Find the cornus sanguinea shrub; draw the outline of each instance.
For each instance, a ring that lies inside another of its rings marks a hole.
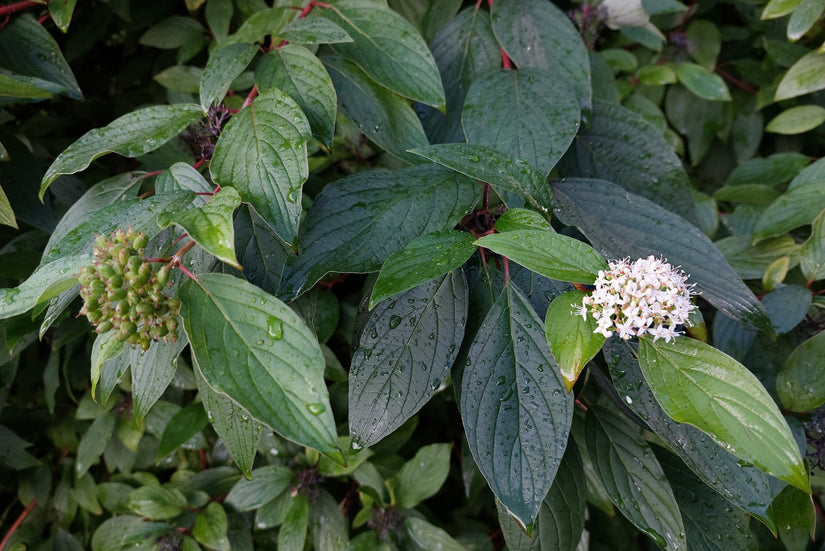
[[[114,0],[103,2],[40,0],[0,3],[0,408],[0,549],[260,549],[342,551],[403,550],[798,550],[822,547],[825,252],[825,165],[821,157],[825,69],[820,2],[763,1],[335,0]]]

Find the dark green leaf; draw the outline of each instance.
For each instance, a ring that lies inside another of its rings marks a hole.
[[[825,357],[825,331],[810,338],[797,347],[788,357],[776,379],[777,392],[784,407],[795,412],[806,412],[817,408],[825,402],[825,371],[819,368],[823,357]]]
[[[161,173],[155,181],[155,189],[156,193],[166,193],[183,190],[188,190],[197,193],[210,193],[214,191],[215,186],[211,184],[202,176],[200,172],[191,165],[184,162],[177,162]],[[195,201],[200,201],[205,202],[205,199],[202,198]]]
[[[618,186],[609,182],[597,180],[569,179],[553,183],[558,213],[563,222],[577,226],[607,258],[643,258],[649,255],[662,256],[688,274],[704,298],[729,316],[765,331],[771,332],[769,319],[759,301],[727,264],[720,252],[700,230],[683,219],[644,198],[628,193]]]
[[[791,152],[776,153],[765,158],[754,158],[740,164],[732,171],[725,182],[725,186],[738,186],[748,184],[757,184],[772,186],[789,181],[811,163],[810,158],[802,154]]]
[[[277,295],[283,273],[290,252],[288,248],[269,225],[248,205],[243,205],[236,211],[235,224],[235,247],[240,262],[244,269],[243,274],[249,281],[272,295]]]
[[[344,0],[337,3],[323,14],[345,30],[354,42],[336,44],[334,49],[344,57],[355,63],[377,83],[401,95],[434,107],[445,106],[444,93],[436,64],[426,44],[413,26],[397,13],[382,5],[362,0]]]
[[[611,500],[627,519],[648,536],[658,545],[668,550],[686,549],[685,531],[681,515],[671,488],[658,461],[647,443],[643,440],[640,428],[612,410],[591,406],[587,413],[586,432],[587,448],[596,471]]]
[[[77,477],[81,476],[87,472],[90,466],[97,462],[106,447],[114,431],[116,422],[116,416],[108,411],[107,413],[97,418],[86,431],[79,444],[75,464],[75,473]]]
[[[164,458],[189,440],[207,426],[208,422],[208,417],[201,403],[193,403],[177,411],[168,422],[162,434],[157,454],[157,458]]]
[[[321,489],[319,496],[314,500],[309,512],[309,528],[311,537],[317,551],[334,551],[345,550],[349,542],[348,529],[348,521],[335,499],[330,493]]]
[[[570,444],[567,448],[555,478],[547,496],[542,503],[535,525],[532,538],[526,535],[518,524],[511,519],[505,509],[497,502],[498,516],[505,541],[511,551],[578,551],[584,527],[586,512],[586,492],[582,461],[575,445]]]
[[[591,84],[587,51],[577,31],[566,14],[557,8],[551,3],[540,0],[499,0],[491,9],[493,31],[508,55],[519,68],[533,68],[548,72],[556,80],[571,83],[582,109],[589,109],[591,102]]]
[[[584,242],[548,230],[517,230],[504,233],[488,235],[478,240],[476,244],[508,258],[530,270],[552,279],[589,284],[594,282],[600,270],[608,269],[607,263],[599,253]]]
[[[405,522],[406,529],[412,540],[417,545],[422,549],[450,551],[464,551],[465,548],[454,539],[445,531],[422,519],[414,517],[408,517]]]
[[[443,230],[424,235],[413,240],[402,250],[392,253],[384,263],[373,288],[370,300],[370,309],[387,298],[417,286],[429,280],[443,275],[459,267],[466,262],[476,250],[474,242],[476,238],[470,233],[451,230]]]
[[[712,71],[715,67],[721,48],[721,34],[718,27],[710,21],[699,19],[692,19],[686,30],[685,37],[687,40],[687,49],[690,56],[698,63],[705,68]]]
[[[761,241],[755,245],[751,245],[751,235],[735,235],[718,240],[715,244],[716,246],[736,273],[743,279],[761,279],[772,263],[785,256],[795,258],[799,255],[800,247],[791,236],[786,235]]]
[[[309,17],[295,19],[281,29],[279,36],[293,44],[328,44],[348,42],[353,42],[353,38],[339,25],[328,19],[322,17],[313,16]]]
[[[566,393],[555,361],[548,348],[540,319],[520,291],[511,282],[501,293],[489,311],[470,345],[461,382],[460,409],[469,445],[476,463],[493,491],[514,517],[525,526],[532,524],[551,485],[562,456],[572,420],[573,397]]]
[[[401,249],[416,237],[428,233],[453,227],[475,204],[479,195],[477,184],[463,176],[438,166],[420,165],[397,171],[374,171],[355,174],[327,185],[317,197],[302,225],[298,240],[300,253],[289,268],[288,280],[284,282],[283,294],[295,296],[306,290],[328,272],[377,272],[388,256]]]
[[[212,105],[219,105],[234,81],[245,69],[257,52],[257,47],[251,44],[236,43],[214,50],[210,55],[202,75],[199,88],[201,108],[205,114]]]
[[[62,152],[49,167],[42,179],[40,191],[41,199],[50,184],[62,174],[72,174],[86,169],[93,160],[108,153],[115,153],[127,157],[136,157],[155,150],[176,136],[201,117],[200,107],[193,104],[178,104],[176,105],[161,105],[139,109],[120,117],[104,127],[89,131]]]
[[[615,339],[609,339],[604,346],[604,354],[615,388],[630,410],[641,418],[688,466],[702,481],[729,501],[757,518],[773,531],[775,526],[770,504],[773,496],[769,475],[751,466],[741,465],[736,458],[714,442],[708,435],[691,425],[675,422],[664,412],[645,382],[633,349],[629,343]]]
[[[730,93],[723,79],[703,66],[691,63],[676,63],[673,67],[680,82],[683,85],[694,94],[704,99],[714,101],[731,101]]]
[[[2,224],[17,229],[18,227],[13,210],[10,204],[7,196],[4,191],[0,187],[0,224]]]
[[[664,107],[668,120],[673,128],[686,137],[691,164],[695,166],[700,163],[708,151],[716,137],[725,127],[726,122],[729,118],[729,106],[725,102],[711,101],[698,97],[682,86],[673,86],[668,88]]]
[[[774,502],[774,507],[777,512],[777,521],[779,536],[786,549],[793,551],[805,551],[814,536],[816,521],[816,511],[810,495],[796,488],[788,486],[777,496]]]
[[[169,529],[169,525],[157,522],[145,522],[140,517],[128,515],[110,517],[96,528],[91,540],[91,551],[119,551],[126,547],[134,547],[144,542],[148,539],[158,537]]]
[[[5,426],[0,425],[0,464],[10,469],[17,470],[22,470],[38,465],[38,460],[24,449],[32,444],[27,442]],[[80,450],[78,450],[78,462],[80,459]],[[94,460],[98,459],[95,456]]]
[[[187,506],[187,500],[179,490],[158,486],[143,486],[131,492],[128,498],[127,505],[131,512],[151,520],[164,520],[172,518],[180,514]]]
[[[564,173],[573,176],[608,180],[635,194],[639,195],[691,221],[696,219],[687,176],[679,159],[665,140],[661,133],[638,115],[619,105],[595,101],[589,125],[577,135],[573,145],[563,160]]]
[[[825,214],[821,213],[813,220],[810,237],[803,244],[800,251],[800,268],[804,276],[810,281],[818,280],[825,278]]]
[[[250,479],[238,481],[227,496],[226,503],[233,506],[238,511],[247,511],[256,509],[272,500],[287,488],[293,477],[292,473],[288,468],[277,465],[268,465],[252,471]]]
[[[50,17],[62,32],[66,33],[70,24],[77,0],[50,0],[48,5]]]
[[[271,8],[264,8],[248,17],[237,31],[233,34],[221,41],[222,46],[237,43],[253,43],[268,35],[277,35],[282,27],[290,20],[294,18],[294,11],[278,5]],[[265,5],[260,4],[262,8]]]
[[[210,164],[210,171],[215,182],[223,186],[233,186],[240,192],[242,200],[250,203],[264,219],[274,227],[279,236],[287,242],[291,242],[296,235],[301,214],[302,186],[308,176],[307,151],[306,143],[311,134],[308,122],[301,108],[284,92],[273,89],[259,95],[248,108],[243,109],[226,124],[215,146],[214,155]]]
[[[527,204],[539,212],[547,213],[552,204],[552,191],[544,177],[525,161],[514,158],[486,146],[471,144],[442,144],[411,150],[411,152],[470,177],[490,184],[496,192],[510,208],[523,206]]]
[[[133,408],[135,419],[141,420],[161,396],[172,381],[176,373],[178,357],[187,343],[186,338],[179,338],[175,343],[161,341],[154,343],[145,351],[138,347],[131,350],[130,355],[130,362]]]
[[[163,87],[171,92],[190,94],[196,94],[199,92],[203,71],[201,68],[182,65],[177,65],[168,68],[154,76],[154,80]]]
[[[307,531],[309,520],[309,502],[307,496],[303,493],[299,493],[291,499],[290,506],[278,535],[278,551],[303,551],[306,539]]]
[[[415,456],[404,464],[399,473],[395,493],[398,506],[405,508],[413,508],[421,502],[437,493],[445,481],[449,472],[451,444],[432,444],[419,448]]]
[[[423,284],[379,305],[371,314],[360,337],[359,347],[353,355],[349,385],[349,418],[350,432],[356,442],[364,446],[374,444],[394,431],[413,415],[432,397],[447,378],[449,370],[456,358],[464,333],[464,326],[467,316],[467,284],[461,271],[452,271],[446,275]]]
[[[30,14],[23,13],[14,16],[0,34],[0,67],[14,74],[13,78],[54,94],[65,93],[68,97],[78,100],[84,98],[71,69],[66,61],[58,44],[48,31]]]
[[[809,491],[808,474],[787,423],[771,397],[755,376],[740,363],[710,346],[692,339],[678,337],[673,343],[655,342],[647,338],[641,338],[639,348],[639,364],[651,390],[664,411],[677,422],[689,423],[704,431],[733,455],[804,491]]]
[[[427,139],[419,118],[406,100],[370,80],[366,73],[353,63],[341,57],[326,56],[323,60],[329,72],[338,95],[338,100],[342,110],[347,117],[357,124],[360,130],[370,139],[385,150],[402,159],[412,162],[419,162],[416,157],[407,153],[408,149],[427,145]]]
[[[146,31],[139,39],[139,43],[144,45],[162,49],[175,49],[185,45],[188,41],[202,36],[204,32],[202,25],[194,18],[179,16],[171,16],[157,23]]]
[[[500,233],[504,233],[519,230],[541,230],[545,231],[552,230],[552,227],[548,221],[537,212],[520,208],[509,208],[495,221],[495,229]]]
[[[228,523],[226,513],[220,503],[212,502],[206,506],[205,510],[198,515],[196,519],[192,530],[192,534],[195,539],[209,549],[224,551],[229,551],[230,545],[227,536]]]
[[[753,240],[759,240],[780,235],[800,226],[812,223],[814,219],[825,207],[825,182],[817,181],[791,187],[768,206],[761,214],[754,228]]]
[[[252,285],[232,276],[220,274],[201,274],[198,282],[189,280],[180,287],[178,295],[182,303],[182,315],[194,357],[205,379],[215,390],[228,394],[254,417],[288,438],[326,453],[338,453],[337,439],[326,386],[323,381],[324,361],[315,336],[288,306]]]
[[[474,80],[467,93],[461,117],[462,125],[468,142],[488,146],[514,158],[526,161],[543,175],[548,174],[570,146],[580,126],[579,102],[564,80],[560,80],[538,69],[523,68],[518,70],[500,70],[484,74]]]
[[[237,190],[231,187],[225,187],[211,197],[208,203],[202,206],[182,211],[165,211],[156,218],[161,228],[174,224],[182,228],[184,232],[202,248],[220,260],[238,268],[242,268],[236,259],[234,246],[235,242],[232,214],[242,201]]]
[[[574,312],[575,307],[582,305],[582,301],[586,293],[582,291],[572,291],[555,298],[548,308],[545,320],[545,328],[547,341],[551,351],[556,359],[568,393],[571,391],[584,365],[598,353],[605,341],[604,336],[597,332],[597,323],[590,315],[585,319]]]
[[[775,333],[779,335],[790,332],[805,318],[812,301],[812,294],[810,290],[799,285],[785,285],[777,288],[765,294],[762,298],[762,302],[772,322]]]
[[[22,80],[2,74],[0,74],[0,98],[4,99],[9,98],[36,99],[43,99],[52,97],[53,93],[28,83]],[[9,156],[5,152],[2,156],[2,160],[7,161]]]

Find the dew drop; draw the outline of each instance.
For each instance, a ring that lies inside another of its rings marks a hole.
[[[274,316],[269,316],[267,323],[267,333],[269,337],[275,340],[281,340],[283,337],[283,322]]]
[[[401,323],[402,319],[401,317],[396,315],[392,315],[389,320],[389,326],[391,329],[396,327]]]
[[[323,413],[327,409],[324,405],[320,403],[314,403],[312,404],[306,404],[307,409],[312,415],[317,416]]]

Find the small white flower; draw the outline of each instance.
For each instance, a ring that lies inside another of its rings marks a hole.
[[[630,263],[629,259],[608,262],[611,270],[599,272],[593,292],[584,298],[581,305],[573,305],[576,314],[586,319],[588,312],[597,323],[597,328],[593,331],[609,338],[615,332],[625,340],[648,333],[654,336],[654,341],[663,338],[667,343],[682,333],[676,330],[676,326],[688,324],[690,314],[696,308],[690,301],[694,285],[686,283],[688,276],[661,259],[651,256]]]

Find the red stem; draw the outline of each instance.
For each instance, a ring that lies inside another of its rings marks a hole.
[[[505,285],[509,283],[510,278],[509,271],[509,262],[507,258],[502,256],[504,271]]]
[[[5,16],[10,15],[17,12],[32,8],[36,6],[40,6],[44,7],[44,4],[28,0],[26,0],[17,2],[0,6],[0,16]]]
[[[243,109],[249,106],[257,95],[258,95],[258,90],[256,85],[253,85],[253,87],[247,96],[243,104],[242,105],[241,109]]]
[[[506,53],[503,47],[501,47],[502,67],[505,69],[513,69],[513,65],[511,60],[507,54]]]
[[[29,503],[23,511],[18,517],[9,529],[1,542],[0,540],[0,551],[5,548],[6,544],[25,519],[27,517],[37,504],[36,498]]]
[[[757,91],[757,89],[751,85],[734,77],[721,68],[722,67],[717,66],[714,71],[721,76],[725,80],[729,82],[744,91],[750,94],[755,94]]]

